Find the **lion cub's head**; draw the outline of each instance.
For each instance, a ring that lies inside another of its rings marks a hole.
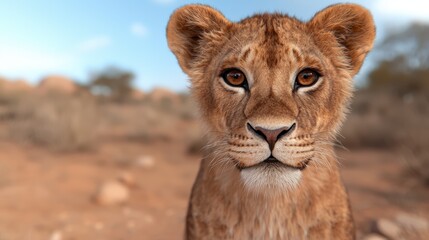
[[[207,6],[199,5],[190,5],[180,8],[172,15],[167,28],[168,45],[176,56],[181,67],[190,77],[192,82],[192,92],[200,106],[203,116],[215,141],[216,153],[223,156],[214,161],[222,161],[223,165],[240,171],[245,184],[250,187],[281,186],[293,186],[297,184],[306,167],[316,167],[328,164],[324,159],[323,153],[343,120],[352,91],[352,78],[359,70],[366,55],[372,47],[375,34],[375,29],[371,15],[366,9],[354,4],[343,4],[329,7],[316,14],[309,22],[302,22],[289,16],[277,14],[263,14],[250,17],[236,23],[228,21],[221,13]]]

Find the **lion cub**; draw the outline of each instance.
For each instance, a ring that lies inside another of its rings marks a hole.
[[[189,5],[176,10],[171,17],[167,29],[168,44],[183,70],[191,79],[191,91],[199,106],[211,139],[210,147],[201,163],[199,173],[192,190],[186,222],[186,239],[354,239],[354,226],[346,192],[341,181],[332,142],[345,116],[353,88],[352,78],[359,70],[367,53],[371,50],[375,36],[375,28],[371,14],[365,8],[352,4],[341,4],[331,6],[319,12],[309,22],[302,22],[292,17],[280,14],[258,14],[238,22],[230,22],[219,12],[210,7],[202,5]]]

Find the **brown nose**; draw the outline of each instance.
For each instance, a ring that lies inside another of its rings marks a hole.
[[[272,130],[263,128],[258,126],[254,127],[249,123],[247,123],[248,129],[255,134],[260,137],[264,139],[268,144],[271,151],[274,149],[275,144],[280,138],[293,131],[295,127],[295,123],[290,126],[286,127],[287,126],[283,127]]]

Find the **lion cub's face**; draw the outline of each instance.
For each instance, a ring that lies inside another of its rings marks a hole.
[[[367,52],[371,49],[374,37],[374,26],[370,14],[361,7],[349,4],[332,6],[320,12],[307,24],[284,15],[256,15],[237,23],[231,23],[218,12],[206,6],[192,5],[181,8],[174,13],[170,20],[167,31],[167,35],[170,47],[177,57],[182,68],[192,78],[192,91],[201,107],[203,115],[215,140],[216,153],[222,157],[213,158],[225,167],[233,168],[240,172],[246,186],[253,188],[284,186],[288,187],[296,185],[307,167],[321,167],[329,164],[323,154],[343,119],[345,110],[352,91],[352,78],[358,71]]]

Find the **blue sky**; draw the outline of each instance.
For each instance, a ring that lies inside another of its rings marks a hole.
[[[40,0],[36,1],[20,0],[1,0],[0,5],[0,76],[16,79],[22,78],[36,84],[42,77],[49,74],[63,74],[81,82],[86,82],[91,74],[108,66],[114,66],[133,71],[136,75],[135,86],[147,91],[157,86],[167,87],[174,90],[182,91],[187,89],[188,83],[187,79],[178,66],[176,60],[167,47],[165,36],[165,29],[169,16],[176,8],[189,3],[201,3],[210,5],[222,11],[227,18],[237,21],[256,12],[275,11],[283,12],[307,21],[316,11],[339,1],[321,0],[219,0],[213,1],[143,0],[103,1],[99,0],[85,1],[80,0],[70,1],[56,1]],[[358,3],[372,10],[378,29],[378,42],[387,29],[403,26],[410,21],[429,21],[429,15],[426,11],[429,7],[429,1],[411,0],[406,1],[378,0],[357,0],[352,2]],[[371,61],[365,65],[361,78],[370,67]]]

